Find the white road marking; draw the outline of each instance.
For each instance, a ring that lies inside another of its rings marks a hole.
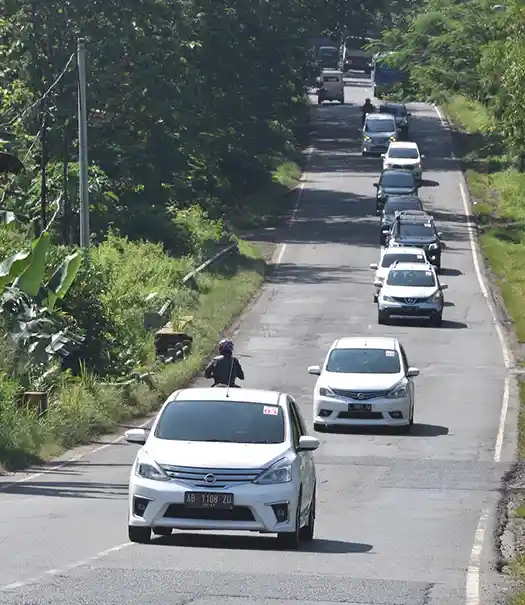
[[[459,185],[468,232],[470,248],[476,275],[480,290],[486,302],[492,318],[500,344],[503,359],[506,369],[510,370],[513,364],[513,358],[511,350],[501,326],[496,310],[487,286],[481,268],[475,228],[472,221],[469,206],[469,198],[463,175]],[[484,509],[479,519],[469,560],[466,579],[466,605],[480,605],[480,582],[482,553],[490,515],[490,509]],[[496,463],[500,462],[504,439],[504,434],[510,395],[510,374],[505,379],[498,430],[494,450],[493,461]],[[433,105],[440,122],[444,129],[450,130],[449,122],[439,107]],[[451,154],[451,158],[455,159],[455,155]]]

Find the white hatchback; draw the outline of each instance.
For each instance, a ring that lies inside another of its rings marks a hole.
[[[320,430],[332,426],[344,425],[361,426],[365,425],[398,427],[403,430],[410,430],[414,420],[415,387],[412,379],[419,375],[419,369],[409,366],[406,353],[397,338],[379,337],[343,337],[333,343],[322,366],[309,366],[308,373],[318,376],[313,395],[313,420],[315,429]]]
[[[421,181],[422,177],[422,160],[425,156],[420,154],[418,146],[416,142],[397,141],[391,142],[386,153],[382,155],[383,161],[383,170],[392,169],[403,169],[412,171],[416,180]]]
[[[128,533],[131,542],[148,543],[152,533],[161,536],[170,535],[173,529],[251,531],[276,534],[280,542],[290,548],[297,548],[301,540],[313,540],[316,509],[316,476],[313,452],[319,445],[319,440],[306,434],[305,424],[294,398],[285,393],[250,389],[189,388],[173,392],[156,417],[148,437],[144,429],[130,429],[124,435],[128,442],[142,444],[130,473],[129,492]]]
[[[429,264],[424,250],[412,247],[396,247],[394,248],[383,248],[381,252],[381,257],[379,263],[370,264],[370,268],[376,271],[373,283],[378,285],[374,285],[374,292],[373,301],[377,302],[379,293],[382,287],[378,283],[383,283],[388,273],[390,267],[396,262],[400,262],[421,263],[427,265]]]

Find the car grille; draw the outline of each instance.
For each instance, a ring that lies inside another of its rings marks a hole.
[[[183,504],[170,504],[167,509],[164,515],[165,518],[186,519],[224,521],[255,521],[254,517],[250,508],[243,506],[234,506],[232,510],[214,509],[195,509],[187,507]]]
[[[240,484],[251,483],[262,471],[262,469],[221,469],[186,467],[166,465],[160,465],[161,469],[165,472],[168,477],[179,482],[189,483],[194,486],[215,489]],[[208,476],[208,482],[204,479]]]
[[[389,392],[388,390],[374,391],[353,391],[337,389],[332,388],[331,391],[337,395],[361,401],[370,399],[386,397]]]
[[[416,166],[408,165],[402,165],[392,164],[392,169],[404,170],[408,170],[409,171],[414,169],[415,167]]]
[[[373,420],[379,420],[383,419],[383,414],[379,412],[353,411],[352,412],[348,411],[338,413],[338,418],[342,419]]]
[[[420,298],[416,298],[396,297],[391,297],[397,302],[412,305],[423,303],[428,300],[428,297]]]

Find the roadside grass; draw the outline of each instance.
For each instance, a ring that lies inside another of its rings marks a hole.
[[[518,345],[525,344],[525,174],[519,173],[509,155],[494,119],[483,105],[460,96],[455,96],[442,106],[454,125],[453,134],[456,146],[463,160],[466,178],[472,202],[472,210],[480,231],[479,239],[482,252],[498,286],[508,314],[513,323]],[[525,459],[525,381],[520,383],[520,407],[518,423],[518,453],[520,460]],[[525,554],[518,545],[518,555],[509,563],[509,570],[523,587],[525,580]],[[525,505],[519,505],[514,512],[513,523],[525,524]],[[510,601],[511,605],[525,605],[525,590],[514,595]],[[523,366],[524,360],[518,362]]]
[[[134,418],[140,418],[158,409],[169,393],[188,384],[212,354],[217,342],[258,291],[264,279],[267,265],[258,247],[239,239],[239,253],[228,257],[197,276],[195,288],[180,286],[180,278],[200,262],[199,253],[215,236],[212,232],[206,241],[197,241],[194,255],[175,259],[165,253],[161,246],[147,242],[132,242],[111,234],[106,242],[92,250],[92,267],[76,280],[67,298],[73,300],[71,314],[76,318],[81,310],[85,315],[84,324],[90,326],[89,316],[93,308],[103,307],[103,320],[110,319],[110,326],[99,329],[112,332],[103,336],[110,342],[109,350],[93,350],[94,359],[113,356],[113,363],[119,364],[121,377],[132,372],[150,372],[150,379],[130,384],[119,384],[118,372],[92,374],[85,370],[76,378],[69,373],[59,374],[49,389],[48,411],[39,419],[34,411],[20,408],[20,394],[24,390],[19,381],[8,378],[7,367],[13,359],[13,349],[8,335],[0,334],[0,470],[13,471],[56,456],[65,450],[91,441],[99,435],[116,431],[121,423]],[[156,291],[153,308],[159,308],[166,299],[172,299],[172,322],[188,316],[193,319],[185,330],[194,338],[191,354],[183,361],[165,365],[154,359],[154,331],[146,331],[143,326],[143,314],[153,306],[145,300]],[[298,161],[283,161],[277,165],[270,184],[241,203],[245,211],[244,226],[253,229],[269,225],[287,212],[290,205],[289,192],[299,181],[301,171]],[[0,252],[3,258],[27,245],[23,233],[13,229],[0,230]],[[89,341],[105,340],[96,332]],[[194,235],[197,240],[202,230],[197,224]]]

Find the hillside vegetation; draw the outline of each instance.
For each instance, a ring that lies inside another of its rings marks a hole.
[[[501,5],[481,0],[467,0],[459,3],[452,0],[428,0],[414,6],[403,22],[403,26],[383,32],[380,48],[395,49],[394,63],[409,70],[410,78],[403,91],[404,97],[411,100],[433,101],[441,105],[452,121],[455,142],[462,156],[473,208],[479,227],[482,250],[495,277],[516,332],[518,359],[523,366],[525,335],[525,38],[525,7],[521,1],[513,0]],[[521,386],[522,401],[519,454],[525,456],[525,384]],[[518,544],[519,555],[517,563],[509,567],[524,579],[525,544]],[[515,605],[525,604],[525,593],[515,597]],[[523,511],[523,496],[517,496],[516,509]],[[510,522],[523,523],[523,515],[518,515]]]

